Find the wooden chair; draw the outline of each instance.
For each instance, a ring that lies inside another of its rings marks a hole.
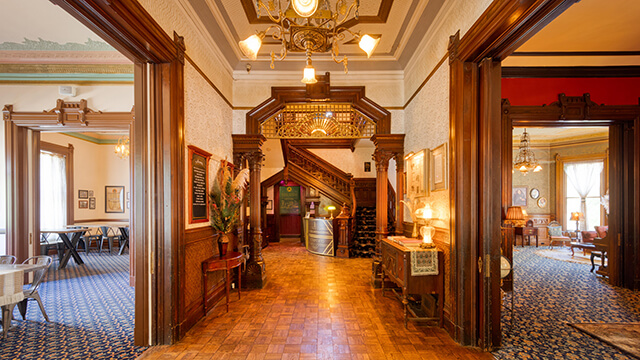
[[[15,263],[16,261],[16,257],[12,255],[0,255],[0,264],[4,264],[11,265]]]
[[[40,265],[41,267],[33,272],[33,281],[23,291],[24,297],[25,299],[18,303],[18,308],[24,320],[26,320],[27,305],[29,300],[33,300],[37,301],[41,311],[46,321],[49,322],[49,319],[44,308],[42,301],[38,292],[38,290],[52,262],[52,257],[42,255],[30,257],[21,264],[29,264]]]
[[[551,221],[548,225],[549,243],[549,248],[552,249],[554,243],[560,243],[564,246],[570,245],[572,239],[571,237],[571,233],[567,231],[563,231],[561,226],[559,222],[555,221]]]

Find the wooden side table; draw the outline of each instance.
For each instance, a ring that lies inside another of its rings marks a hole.
[[[239,300],[241,297],[241,272],[240,265],[245,263],[245,257],[242,253],[236,252],[229,252],[224,256],[217,255],[202,261],[203,281],[203,302],[204,314],[206,315],[208,310],[207,307],[207,287],[208,273],[214,271],[225,271],[226,303],[226,310],[229,311],[230,275],[233,268],[238,268],[238,290]]]
[[[519,234],[520,235],[522,239],[522,246],[524,246],[524,237],[527,236],[528,245],[530,245],[530,238],[531,236],[535,236],[536,242],[536,247],[538,247],[538,228],[534,227],[515,227],[515,234],[516,238]]]

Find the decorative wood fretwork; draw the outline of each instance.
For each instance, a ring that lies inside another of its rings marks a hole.
[[[3,120],[8,121],[12,121],[15,125],[28,127],[34,130],[38,130],[45,131],[49,130],[62,131],[87,131],[93,128],[98,128],[102,130],[130,130],[130,126],[134,119],[133,109],[131,112],[107,112],[95,111],[87,107],[87,100],[82,99],[78,102],[66,102],[62,99],[58,99],[54,108],[50,110],[45,110],[42,112],[17,112],[13,110],[13,105],[5,105],[3,109]]]

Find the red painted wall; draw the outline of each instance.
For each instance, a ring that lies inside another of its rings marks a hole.
[[[511,105],[540,105],[549,104],[558,100],[558,94],[563,93],[568,96],[580,96],[588,92],[591,96],[591,100],[598,104],[613,105],[638,105],[640,96],[640,78],[503,78],[502,83],[502,98],[509,99]]]

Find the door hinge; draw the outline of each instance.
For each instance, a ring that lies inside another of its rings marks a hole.
[[[29,236],[29,245],[32,245],[33,243],[33,233],[30,233]]]
[[[488,278],[490,277],[490,263],[491,265],[490,256],[489,254],[485,254],[485,277]]]
[[[478,272],[481,273],[482,273],[482,268],[483,262],[482,257],[478,257],[478,262],[477,260],[478,268]]]
[[[622,246],[621,245],[621,233],[618,233],[618,247]]]

